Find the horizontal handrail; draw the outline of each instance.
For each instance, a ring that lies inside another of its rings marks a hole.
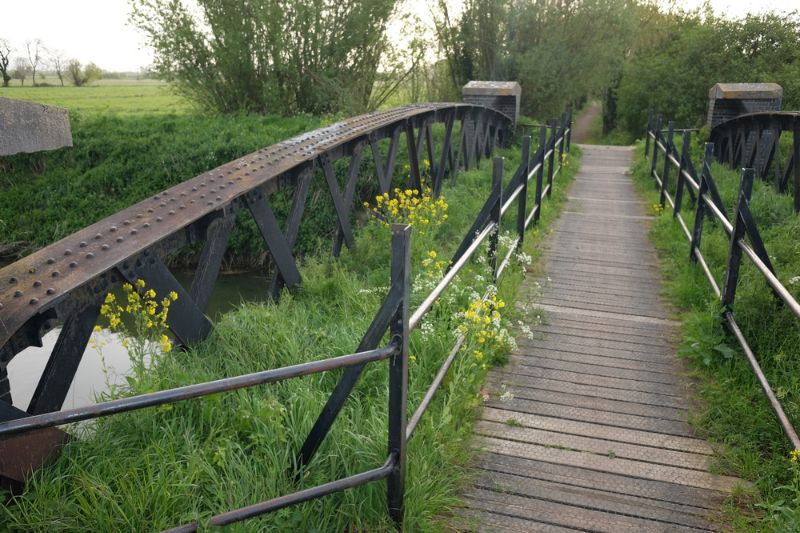
[[[217,393],[226,392],[289,379],[316,373],[363,364],[389,358],[398,350],[393,344],[383,348],[279,368],[232,377],[145,394],[123,398],[76,408],[25,417],[0,423],[0,437],[38,429],[68,424],[130,411],[197,398]]]

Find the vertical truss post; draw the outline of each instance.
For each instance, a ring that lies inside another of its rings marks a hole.
[[[61,410],[99,315],[102,299],[100,295],[92,295],[87,288],[84,298],[92,300],[79,311],[66,317],[63,326],[28,406],[27,412],[32,415],[41,414]]]
[[[656,168],[658,156],[658,140],[660,136],[661,125],[662,119],[661,115],[659,114],[656,119],[654,131],[653,148],[653,154],[651,160],[650,176],[654,179],[656,172]]]
[[[538,222],[541,216],[542,206],[542,196],[544,173],[546,145],[547,127],[543,125],[540,127],[539,136],[539,148],[537,152],[538,156],[537,161],[539,165],[536,178],[535,199],[535,205],[536,213],[534,216],[534,222]]]
[[[352,211],[353,207],[355,191],[359,175],[361,163],[363,156],[364,142],[362,141],[356,144],[353,151],[348,172],[348,178],[342,200],[344,209],[349,215]],[[336,258],[340,255],[345,236],[344,230],[340,222],[337,232],[333,248],[333,254]]]
[[[647,121],[647,125],[645,139],[644,154],[646,158],[649,154],[650,140],[650,135],[652,127],[652,116],[653,112],[652,108],[648,110]]]
[[[215,283],[218,277],[231,232],[235,224],[235,213],[221,213],[214,217],[209,223],[206,229],[206,241],[200,256],[189,293],[200,311],[206,311]]]
[[[704,196],[707,192],[709,187],[708,182],[709,179],[710,165],[713,158],[714,143],[705,143],[705,149],[701,172],[699,178],[700,182],[696,205],[696,209],[691,241],[690,256],[690,260],[694,263],[696,263],[695,249],[699,249],[702,235],[703,225],[706,209]]]
[[[401,294],[401,300],[391,322],[390,331],[392,342],[396,346],[397,350],[390,360],[389,374],[388,437],[388,452],[394,461],[393,468],[387,479],[387,498],[389,513],[398,530],[402,530],[404,511],[404,490],[406,471],[406,436],[407,414],[409,330],[410,268],[410,253],[411,225],[394,224],[392,228],[392,255],[391,278],[392,289]]]
[[[734,301],[742,255],[742,250],[738,244],[739,240],[745,236],[746,230],[745,222],[741,215],[742,211],[746,209],[752,193],[753,181],[755,173],[753,168],[743,169],[740,185],[738,199],[734,215],[734,227],[730,239],[730,246],[724,283],[721,296],[721,303],[725,309],[730,310]]]
[[[682,134],[682,145],[680,157],[680,162],[677,179],[674,206],[673,217],[677,217],[680,212],[682,205],[683,190],[686,183],[684,175],[687,166],[687,161],[690,155],[691,132],[688,130],[684,130]]]
[[[666,205],[666,196],[668,192],[668,183],[669,173],[671,165],[669,155],[673,149],[674,125],[674,121],[669,121],[667,138],[665,142],[666,151],[665,152],[661,183],[659,200],[662,208]]]
[[[551,121],[550,132],[551,137],[547,144],[549,151],[547,184],[548,182],[547,196],[551,198],[553,186],[554,165],[556,136],[557,134],[555,120]]]
[[[419,159],[416,147],[414,135],[414,127],[411,119],[406,121],[406,135],[409,163],[411,171],[411,175],[410,175],[412,187],[421,191],[422,190],[419,163]]]
[[[501,219],[502,195],[502,181],[504,158],[500,157],[495,157],[493,162],[492,189],[492,194],[493,202],[491,211],[490,220],[495,226],[494,230],[490,237],[488,255],[489,261],[492,271],[493,278],[496,282],[497,276],[497,251],[500,231]]]
[[[286,241],[291,251],[296,242],[308,194],[313,177],[312,168],[307,166],[300,171],[298,175],[293,196],[291,209],[286,224]],[[270,293],[273,299],[277,299],[283,286],[285,285],[285,281],[279,270],[273,277],[271,282]]]
[[[433,126],[431,122],[428,122],[425,131],[426,148],[429,162],[429,171],[428,169],[429,180],[432,182],[437,178],[437,166],[435,148],[433,136]],[[436,184],[431,183],[431,189]]]
[[[433,191],[435,197],[437,197],[441,194],[441,190],[444,178],[445,168],[449,154],[451,153],[451,147],[453,126],[455,121],[455,116],[451,112],[446,119],[446,129],[440,160],[436,166],[436,170]],[[452,164],[451,165],[451,176],[455,171]]]
[[[531,137],[527,135],[523,137],[521,159],[521,164],[523,171],[520,181],[521,190],[518,196],[518,210],[517,223],[518,243],[517,248],[522,247],[525,230],[525,224],[527,212],[527,206],[528,186],[530,167],[530,153]]]

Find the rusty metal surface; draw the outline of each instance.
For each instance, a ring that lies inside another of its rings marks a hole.
[[[73,290],[119,265],[123,266],[141,251],[163,240],[207,215],[220,209],[258,187],[266,187],[269,192],[278,188],[278,177],[290,170],[372,132],[443,110],[455,110],[460,113],[468,113],[475,109],[489,111],[484,108],[465,104],[417,104],[387,111],[369,113],[303,134],[260,150],[197,176],[79,231],[0,270],[0,348],[4,345],[28,320],[59,303]],[[502,120],[509,121],[507,116],[497,113]]]

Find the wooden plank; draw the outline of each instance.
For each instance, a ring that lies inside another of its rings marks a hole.
[[[490,471],[484,471],[476,483],[477,487],[502,493],[506,491],[519,496],[552,501],[569,505],[577,505],[583,508],[629,516],[664,523],[663,527],[680,526],[702,529],[708,529],[709,525],[702,515],[692,511],[698,510],[685,506],[641,498],[634,494],[616,494],[592,488],[585,488],[523,477],[512,474]]]
[[[742,480],[734,477],[715,475],[700,471],[619,458],[613,458],[571,450],[554,448],[481,436],[476,438],[476,442],[486,450],[501,454],[553,463],[573,466],[633,477],[696,487],[730,494],[737,486],[747,486]]]
[[[571,450],[607,457],[628,459],[660,465],[673,466],[685,469],[698,470],[707,470],[710,464],[709,457],[705,455],[626,443],[619,440],[607,440],[570,434],[541,430],[485,420],[476,423],[476,433],[483,436],[520,443]]]
[[[487,406],[482,410],[481,419],[501,423],[505,423],[513,419],[515,423],[525,427],[592,437],[607,440],[616,440],[640,445],[679,451],[684,451],[704,455],[710,455],[714,452],[709,445],[701,439],[676,436],[631,429],[610,427],[602,425],[514,412]]]

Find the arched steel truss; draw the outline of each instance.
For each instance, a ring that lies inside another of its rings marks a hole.
[[[320,168],[330,189],[339,224],[333,253],[354,243],[350,218],[364,150],[371,149],[379,191],[389,191],[394,178],[397,155],[402,146],[407,150],[412,184],[420,184],[420,161],[426,151],[435,194],[440,191],[445,175],[475,164],[507,136],[512,121],[506,115],[480,105],[448,104],[419,104],[362,115],[283,141],[197,176],[88,227],[0,270],[0,422],[26,414],[12,407],[6,368],[9,361],[27,346],[41,346],[43,336],[61,322],[63,326],[26,412],[38,414],[61,409],[95,324],[105,294],[119,284],[144,279],[159,295],[175,290],[179,295],[169,316],[169,327],[179,343],[189,345],[206,337],[212,326],[204,313],[218,275],[237,212],[245,208],[252,214],[276,268],[272,289],[274,295],[284,286],[293,287],[302,281],[292,253],[314,170]],[[161,259],[168,252],[198,242],[205,242],[190,290],[184,290]],[[295,190],[288,219],[281,225],[270,206],[270,194],[289,185]],[[332,164],[343,157],[350,161],[346,184],[341,190]],[[434,123],[444,123],[445,134],[438,152],[431,129]],[[460,120],[461,132],[458,143],[453,142],[454,124]],[[388,152],[383,154],[378,142],[389,138]]]
[[[776,188],[784,194],[791,187],[796,212],[800,211],[800,167],[797,163],[800,159],[800,112],[762,112],[742,115],[734,119],[721,123],[712,129],[710,139],[714,143],[716,160],[736,168],[753,168],[758,178],[774,181]],[[780,140],[783,134],[788,132],[793,135],[792,147],[787,156],[781,155]]]

